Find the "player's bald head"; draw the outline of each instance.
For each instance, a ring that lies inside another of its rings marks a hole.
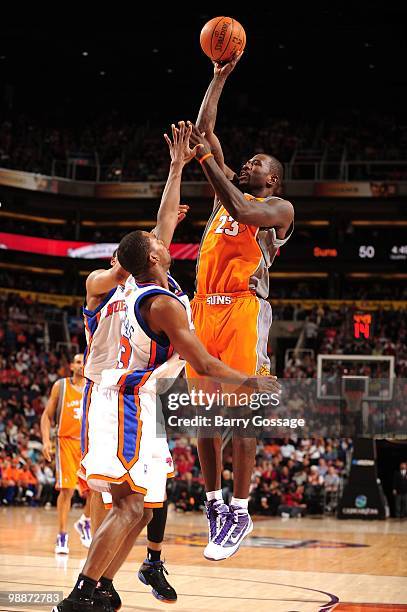
[[[253,195],[261,194],[260,196],[278,193],[281,189],[281,185],[283,178],[283,166],[276,158],[266,153],[256,153],[253,157],[243,164],[238,179],[240,188],[250,192]]]
[[[270,172],[278,177],[279,181],[283,180],[284,173],[284,169],[282,164],[280,163],[278,159],[270,155],[266,154],[267,159],[268,157],[269,163]]]
[[[283,180],[284,171],[283,166],[278,159],[266,153],[258,153],[255,157],[263,160],[268,163],[268,170],[270,174],[277,177],[279,181]]]

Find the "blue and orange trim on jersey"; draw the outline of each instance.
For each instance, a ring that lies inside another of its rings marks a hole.
[[[99,324],[101,313],[102,308],[106,305],[117,289],[115,286],[106,296],[98,306],[97,308],[92,311],[87,309],[84,305],[82,309],[85,327],[88,333],[87,344],[84,354],[84,365],[86,364],[86,360],[90,352],[92,343],[94,336]]]
[[[130,487],[132,491],[139,493],[145,496],[147,493],[147,489],[136,484],[135,484],[133,480],[127,471],[124,475],[118,478],[109,477],[104,475],[96,474],[91,474],[87,475],[87,481],[93,480],[106,482],[110,484],[122,484],[127,482]]]
[[[139,391],[151,375],[154,370],[134,373],[138,378],[133,390],[127,385],[121,387],[119,391],[118,398],[119,417],[118,420],[118,441],[117,456],[125,469],[130,470],[132,466],[136,463],[139,457],[140,443],[142,432],[143,423],[140,417],[141,411],[141,407]]]
[[[88,437],[88,418],[89,408],[91,400],[92,391],[94,383],[90,380],[87,380],[84,388],[82,400],[82,411],[81,434],[81,442],[82,460],[88,451],[89,438]]]
[[[171,275],[168,271],[167,274],[170,290],[173,290],[174,294],[178,296],[181,296],[186,295],[181,288],[177,281]],[[149,282],[143,283],[134,281],[137,287],[156,286],[158,286],[153,283]]]
[[[173,289],[176,296],[179,297],[186,295],[183,291],[180,286],[177,282],[170,274],[171,273],[167,273],[170,288]]]

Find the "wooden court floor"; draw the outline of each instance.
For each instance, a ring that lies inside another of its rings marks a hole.
[[[407,610],[407,521],[391,520],[385,522],[339,521],[332,519],[261,519],[256,521],[252,536],[233,558],[222,562],[208,562],[201,555],[206,538],[206,520],[199,514],[180,515],[170,512],[164,549],[170,581],[178,592],[178,601],[170,609],[193,612],[215,607],[220,610],[234,612],[250,608],[256,612],[355,612]],[[38,508],[0,508],[0,590],[62,590],[65,595],[69,592],[85,560],[86,552],[72,527],[70,533],[70,556],[56,556],[53,551],[57,511]],[[145,555],[145,539],[143,535],[114,582],[123,599],[123,611],[162,610],[169,606],[155,600],[148,590],[137,578],[137,570]],[[52,607],[11,607],[2,603],[0,610],[42,612]],[[73,510],[70,517],[71,526],[79,515],[79,510]]]

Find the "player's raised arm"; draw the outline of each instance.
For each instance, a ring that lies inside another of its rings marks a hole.
[[[124,283],[130,274],[122,268],[114,255],[112,261],[112,267],[109,269],[100,269],[92,271],[87,278],[86,283],[86,303],[88,308],[92,309],[96,305],[92,304],[92,300],[103,297],[118,285]]]
[[[163,134],[168,145],[171,159],[170,169],[166,184],[163,193],[157,217],[157,224],[153,231],[157,238],[163,241],[168,248],[172,240],[175,229],[178,223],[185,215],[188,208],[179,206],[180,198],[180,192],[182,172],[185,165],[193,159],[201,145],[197,145],[191,150],[189,143],[192,126],[186,126],[184,121],[180,121],[178,129],[173,123],[172,128],[172,142],[167,134]]]
[[[202,160],[201,165],[208,180],[211,184],[217,196],[234,220],[244,224],[260,227],[288,228],[294,219],[294,210],[291,202],[275,197],[271,197],[264,201],[254,200],[247,200],[240,190],[236,188],[220,169],[215,160],[209,142],[194,125],[191,136],[191,143],[203,145],[197,158]],[[262,164],[269,165],[269,156],[265,155],[250,161],[251,165]],[[280,179],[270,171],[270,185]],[[264,195],[266,195],[266,186]]]
[[[205,133],[205,136],[209,143],[215,159],[221,169],[230,180],[236,174],[225,163],[222,148],[219,140],[214,131],[216,122],[218,104],[226,79],[235,67],[241,56],[237,54],[231,61],[223,65],[214,62],[214,76],[206,92],[201,105],[196,123],[199,130]]]
[[[47,461],[51,461],[51,448],[50,433],[51,425],[54,421],[60,393],[60,381],[58,380],[53,385],[49,399],[41,417],[40,425],[42,438],[43,447],[42,451],[44,456]]]

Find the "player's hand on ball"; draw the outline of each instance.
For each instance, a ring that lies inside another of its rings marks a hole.
[[[213,61],[214,69],[214,75],[216,76],[227,77],[233,71],[237,64],[240,60],[243,54],[242,52],[235,54],[229,62],[225,63],[220,63]]]
[[[197,157],[198,160],[203,156],[211,152],[211,148],[208,142],[205,138],[205,134],[200,132],[196,125],[192,124],[191,122],[187,122],[187,126],[191,127],[192,131],[190,138],[191,144],[195,146],[201,146],[198,150]]]
[[[189,209],[189,206],[185,204],[180,204],[178,208],[178,214],[177,221],[177,225],[184,220]]]
[[[171,160],[174,163],[178,163],[183,166],[193,159],[197,154],[201,146],[202,145],[196,144],[191,150],[190,145],[190,138],[193,126],[188,125],[188,128],[183,120],[178,123],[178,128],[172,123],[172,142],[167,134],[163,134],[169,148]]]

